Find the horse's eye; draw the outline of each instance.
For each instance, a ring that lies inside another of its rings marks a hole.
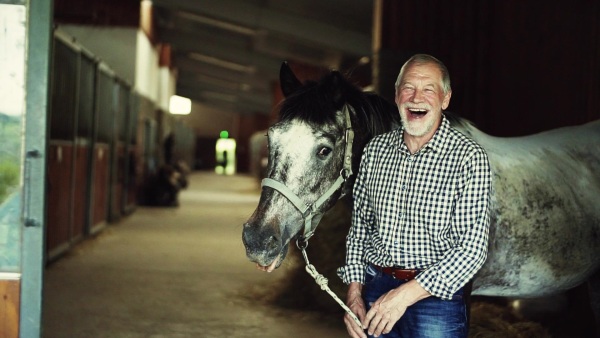
[[[323,147],[319,150],[318,155],[320,157],[325,157],[329,155],[331,153],[332,149],[327,147]]]

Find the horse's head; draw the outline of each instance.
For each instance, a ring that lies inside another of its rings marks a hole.
[[[300,83],[285,62],[280,71],[281,85],[285,98],[280,107],[280,121],[268,129],[269,162],[258,207],[243,228],[243,239],[248,258],[264,270],[270,272],[279,266],[285,257],[291,239],[300,234],[310,235],[324,212],[331,208],[341,195],[350,192],[352,179],[351,173],[356,171],[364,143],[378,129],[389,129],[392,124],[380,116],[375,118],[372,110],[392,107],[394,116],[398,116],[397,110],[378,97],[366,94],[345,80],[339,72],[333,71],[317,82]]]

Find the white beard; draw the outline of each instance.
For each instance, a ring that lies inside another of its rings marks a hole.
[[[402,105],[399,110],[401,116],[402,124],[405,130],[408,134],[412,136],[419,137],[423,136],[432,131],[435,125],[436,121],[435,114],[431,112],[430,107],[426,107],[429,109],[429,113],[421,119],[417,120],[408,121],[406,110],[406,106]]]
[[[433,128],[436,120],[428,117],[423,121],[417,121],[407,122],[404,118],[402,121],[404,129],[409,135],[417,137],[421,137],[429,133]]]

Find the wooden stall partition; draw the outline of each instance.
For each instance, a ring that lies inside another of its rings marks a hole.
[[[130,86],[115,75],[113,85],[113,91],[114,99],[112,102],[112,124],[107,124],[110,128],[106,133],[111,135],[109,141],[111,156],[109,184],[109,208],[108,221],[113,222],[117,221],[122,217],[123,213],[124,188],[126,175],[127,155],[127,151],[126,147],[128,130],[127,126],[129,115]]]
[[[73,225],[75,239],[80,234],[84,237],[90,233],[91,199],[92,201],[91,191],[92,169],[91,163],[93,158],[92,149],[92,143],[94,135],[94,126],[96,123],[96,117],[94,113],[97,75],[96,70],[97,66],[97,62],[92,54],[82,49],[80,64],[79,81],[79,94],[77,115],[76,146],[74,170],[74,195],[75,205]]]
[[[135,147],[129,147],[127,154],[127,177],[124,195],[123,214],[129,214],[136,208],[138,179],[136,177],[136,172],[138,157]]]
[[[19,337],[19,333],[20,293],[20,286],[21,284],[20,279],[6,279],[0,276],[0,297],[1,301],[0,312],[0,337],[7,338],[15,338]]]
[[[95,125],[94,129],[92,167],[92,175],[91,184],[92,188],[91,211],[91,233],[96,233],[104,228],[109,219],[110,207],[110,191],[112,163],[114,154],[112,145],[116,142],[115,125],[115,103],[118,94],[115,83],[115,73],[105,63],[100,63],[98,67],[96,86]]]
[[[74,170],[73,175],[74,179],[73,196],[75,202],[73,212],[73,223],[72,240],[77,241],[84,237],[87,231],[88,217],[88,202],[90,191],[88,183],[88,177],[91,171],[90,160],[90,153],[89,144],[76,144],[74,154]]]
[[[124,184],[126,172],[126,148],[124,142],[116,142],[114,154],[115,154],[114,172],[111,184],[111,196],[110,201],[111,205],[110,210],[110,217],[109,221],[117,221],[122,215],[123,196],[124,190]]]
[[[92,170],[93,174],[92,183],[92,201],[91,205],[92,219],[91,232],[92,234],[96,233],[104,228],[107,222],[108,206],[109,166],[110,157],[108,144],[100,143],[96,143],[93,152],[94,157]]]
[[[72,183],[73,167],[73,150],[72,143],[67,141],[58,141],[52,140],[49,145],[47,166],[48,170],[47,209],[47,231],[46,242],[48,258],[52,259],[68,250],[70,245],[72,228],[73,212],[71,208],[72,192],[73,187]]]
[[[122,215],[127,215],[133,212],[136,206],[137,187],[136,168],[138,160],[137,155],[137,132],[140,103],[139,95],[132,90],[128,90],[128,99],[126,107],[127,111],[123,132],[124,152],[125,154],[123,170],[123,187],[121,209]]]
[[[75,205],[73,197],[74,180],[73,176],[74,160],[74,143],[77,120],[78,80],[80,49],[66,37],[56,32],[54,40],[51,88],[52,97],[49,122],[49,135],[50,139],[47,151],[47,184],[46,199],[48,204],[46,210],[47,225],[46,232],[46,251],[48,260],[52,260],[70,248],[73,231],[73,212]]]

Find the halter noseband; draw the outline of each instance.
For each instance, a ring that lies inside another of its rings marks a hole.
[[[345,134],[345,149],[343,163],[343,167],[338,178],[328,190],[312,204],[305,203],[284,184],[271,178],[265,178],[262,180],[261,187],[266,186],[276,190],[285,196],[300,212],[304,220],[304,230],[301,239],[304,243],[313,235],[320,220],[320,217],[313,221],[314,216],[322,216],[323,213],[318,211],[322,204],[332,196],[336,191],[342,187],[346,180],[353,174],[352,169],[352,149],[354,134],[351,123],[350,112],[353,108],[347,104],[343,108],[343,112],[345,116],[346,127]]]

